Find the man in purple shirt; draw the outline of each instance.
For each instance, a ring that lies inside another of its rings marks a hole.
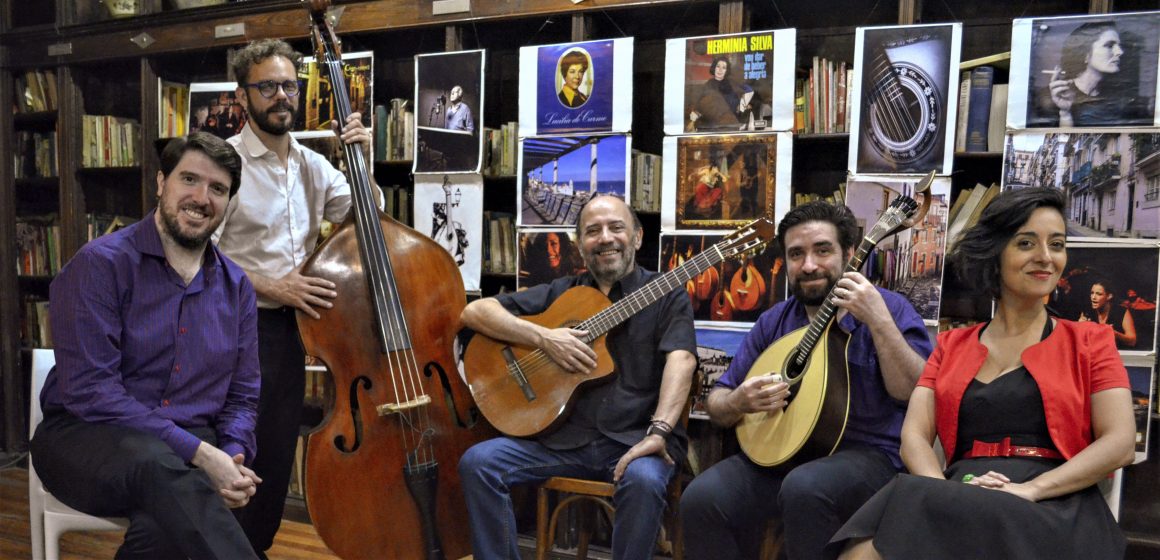
[[[222,139],[200,132],[171,141],[163,152],[158,177],[159,208],[137,223],[88,243],[67,264],[51,285],[50,301],[57,360],[40,396],[45,416],[30,444],[33,463],[47,489],[62,502],[87,514],[129,517],[131,522],[117,559],[193,558],[234,560],[257,557],[229,508],[244,506],[262,481],[247,466],[255,455],[254,432],[259,391],[255,292],[242,270],[208,242],[221,220],[229,198],[237,189],[241,171],[241,157]]]
[[[821,558],[824,546],[845,521],[903,467],[899,457],[900,431],[906,403],[932,347],[922,319],[901,295],[875,287],[857,272],[843,272],[856,247],[858,228],[853,214],[845,206],[816,201],[791,209],[778,225],[778,238],[785,253],[791,297],[763,314],[746,337],[736,356],[706,400],[712,423],[725,428],[734,427],[746,413],[777,410],[787,405],[788,385],[766,374],[745,379],[756,359],[773,341],[809,324],[833,288],[837,313],[835,326],[850,335],[845,357],[849,367],[851,400],[848,421],[836,453],[804,463],[792,461],[775,467],[758,466],[742,453],[723,460],[695,478],[681,498],[681,517],[686,529],[686,552],[688,559],[729,558],[756,558],[766,521],[780,514],[785,528],[785,549],[790,560]]]

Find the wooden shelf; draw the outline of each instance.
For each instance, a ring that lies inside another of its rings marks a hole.
[[[28,178],[15,179],[14,184],[16,189],[44,189],[57,188],[60,180],[59,177],[34,177]]]

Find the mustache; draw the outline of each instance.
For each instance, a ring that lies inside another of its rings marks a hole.
[[[267,112],[282,110],[293,112],[294,111],[294,107],[286,101],[279,101],[268,109]]]

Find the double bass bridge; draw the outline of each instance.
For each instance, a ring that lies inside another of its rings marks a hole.
[[[376,412],[381,416],[385,416],[428,405],[432,402],[430,396],[424,394],[405,402],[384,404],[376,406]]]

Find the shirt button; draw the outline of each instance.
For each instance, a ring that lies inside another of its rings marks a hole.
[[[182,327],[179,329],[179,333],[181,334],[185,334],[187,331],[188,330],[184,327]]]
[[[170,402],[168,399],[162,401],[162,406],[169,406]]]
[[[180,371],[180,365],[176,365],[175,367],[175,371]]]

